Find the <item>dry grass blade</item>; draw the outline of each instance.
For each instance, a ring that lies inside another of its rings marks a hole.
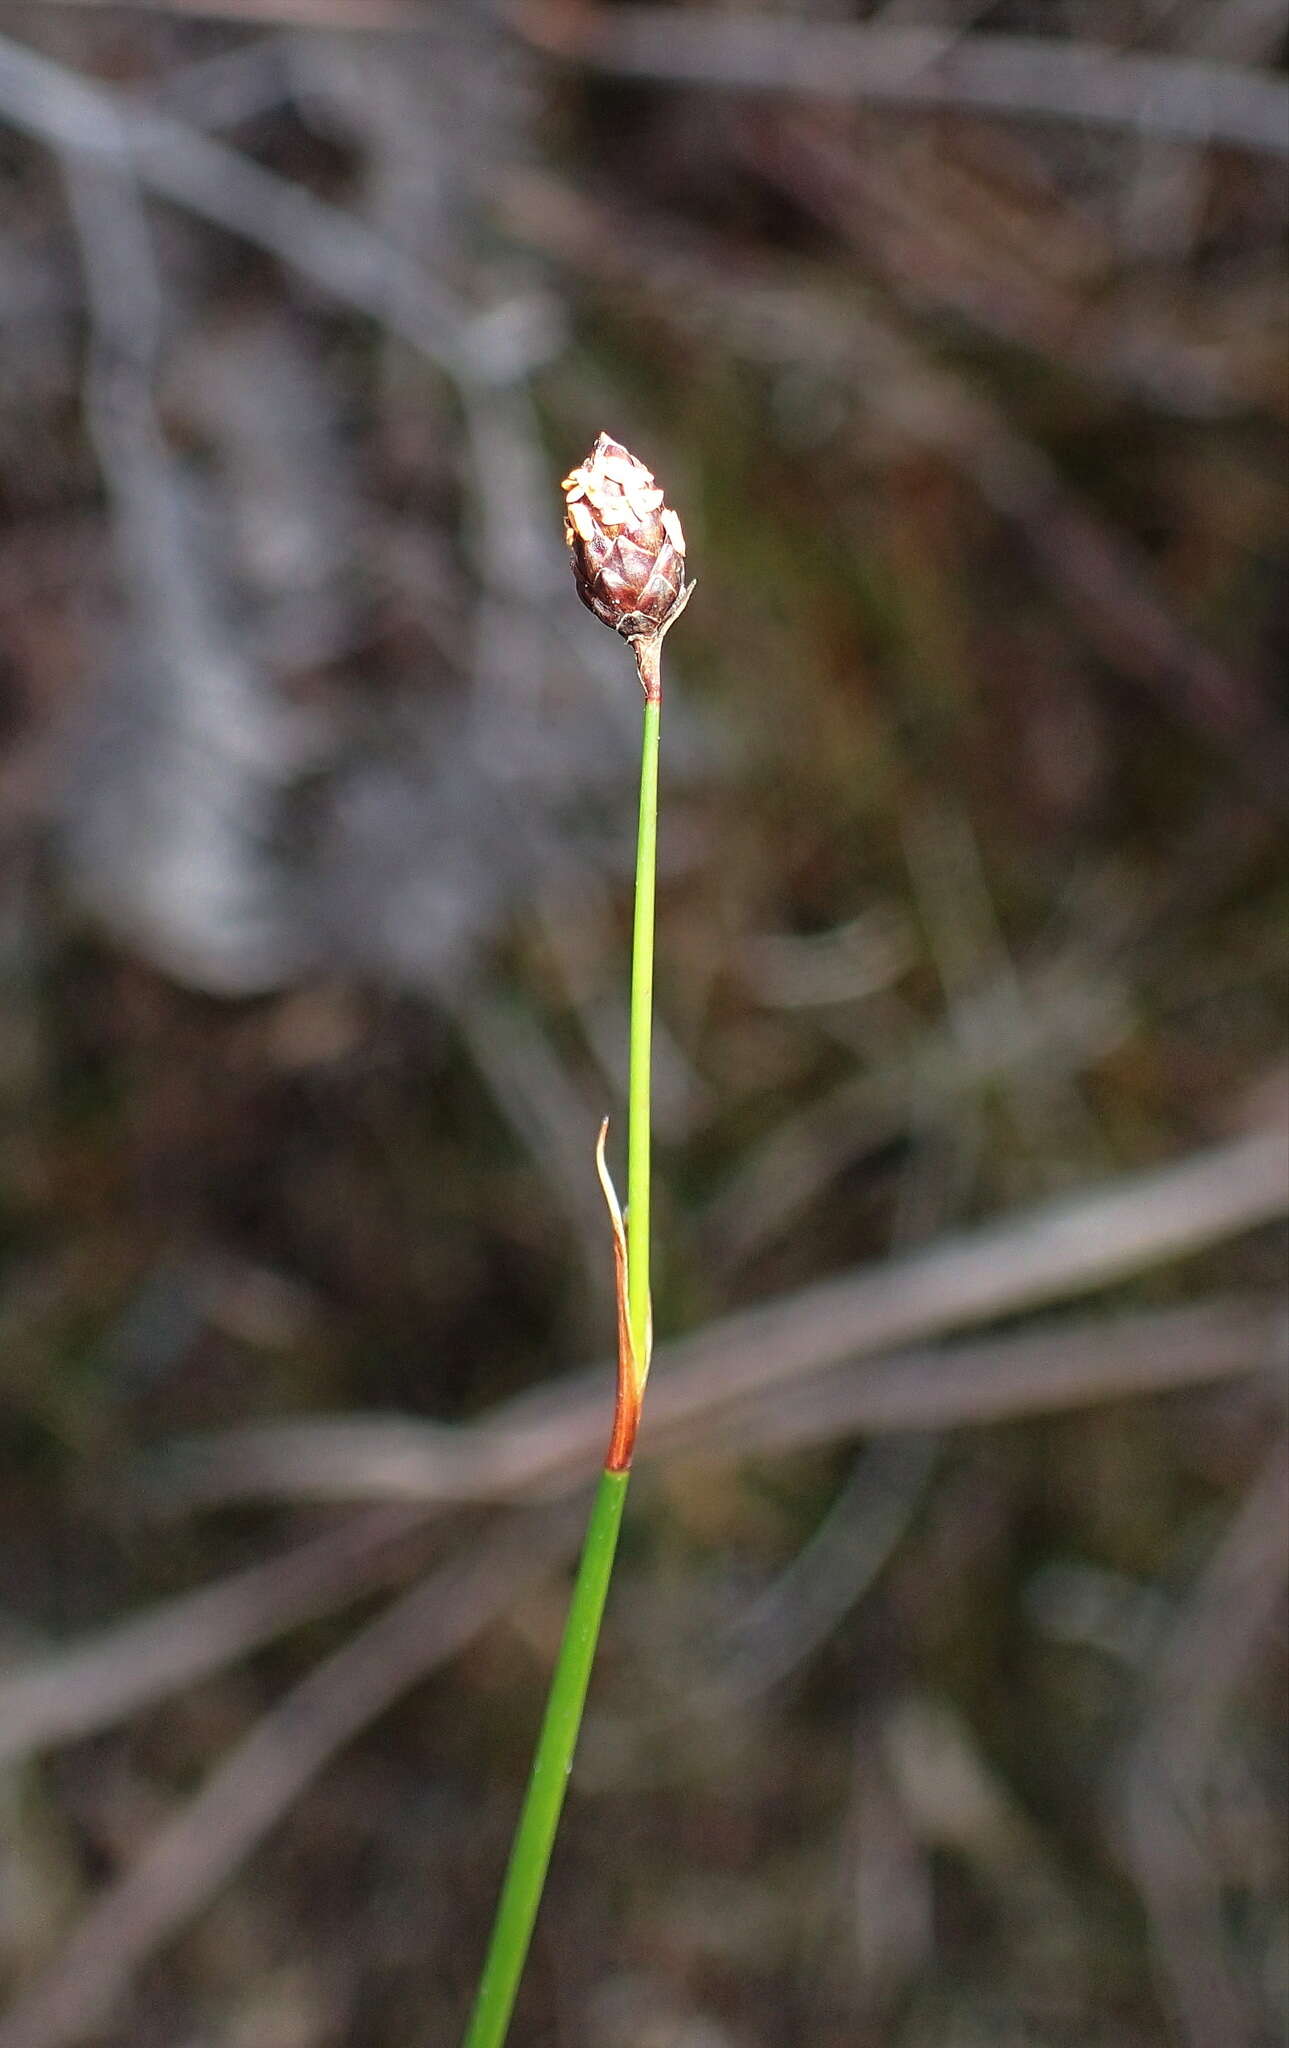
[[[394,1508],[360,1515],[316,1538],[197,1591],[163,1603],[0,1679],[0,1762],[72,1741],[130,1716],[145,1705],[185,1687],[304,1622],[332,1611],[408,1571],[416,1551],[407,1541],[424,1520],[417,1510]]]
[[[202,20],[235,22],[267,27],[372,32],[408,32],[426,26],[426,8],[412,0],[39,0],[39,4],[52,4],[70,8],[149,12]]]
[[[465,1431],[458,1448],[465,1476],[449,1493],[433,1484],[429,1462],[437,1440],[432,1428],[408,1422],[342,1424],[355,1458],[355,1481],[371,1492],[411,1490],[420,1475],[416,1505],[375,1510],[281,1557],[176,1599],[33,1663],[0,1682],[0,1760],[57,1747],[115,1723],[218,1670],[308,1619],[333,1611],[404,1569],[426,1517],[458,1503],[463,1485],[482,1499],[580,1483],[589,1444],[603,1433],[603,1387],[569,1415],[560,1447],[524,1469],[505,1445],[505,1425],[477,1446]],[[1250,1300],[1064,1323],[1058,1328],[836,1366],[787,1391],[771,1391],[719,1410],[704,1424],[703,1446],[718,1458],[799,1449],[858,1435],[970,1426],[1187,1388],[1264,1371],[1285,1357],[1286,1322],[1279,1303]],[[220,1498],[238,1490],[286,1491],[297,1459],[302,1489],[326,1492],[338,1446],[325,1424],[284,1426],[245,1446],[249,1470],[239,1463],[240,1440],[221,1445],[204,1482]],[[692,1431],[672,1430],[650,1440],[653,1456],[684,1456]]]
[[[450,1562],[388,1608],[277,1703],[213,1772],[203,1789],[157,1833],[135,1866],[97,1898],[42,1977],[23,1993],[0,2024],[0,2048],[66,2048],[104,2023],[136,1971],[197,1913],[340,1749],[417,1682],[439,1667],[521,1596],[575,1544],[578,1524],[564,1515],[509,1520],[495,1536]]]
[[[519,8],[513,18],[544,46],[603,72],[733,90],[789,93],[897,107],[941,108],[1109,127],[1199,144],[1214,144],[1278,156],[1289,155],[1289,91],[1271,74],[1209,62],[1133,53],[1063,38],[967,34],[931,29],[807,22],[637,5],[579,10],[571,19],[562,9]]]
[[[1272,1133],[1241,1139],[1172,1168],[1040,1210],[729,1318],[659,1352],[647,1443],[712,1425],[723,1410],[849,1360],[1098,1290],[1289,1212],[1289,1165],[1282,1136]],[[517,1400],[468,1430],[360,1418],[270,1425],[178,1444],[155,1465],[149,1492],[172,1511],[218,1500],[261,1497],[437,1499],[445,1503],[511,1495],[554,1482],[595,1452],[607,1366]],[[918,1412],[927,1397],[922,1383],[913,1409],[896,1394],[887,1402],[888,1428],[959,1418]],[[962,1392],[968,1415],[973,1391]]]
[[[823,1374],[792,1393],[768,1393],[714,1415],[709,1433],[713,1449],[724,1452],[802,1447],[856,1434],[974,1427],[1163,1393],[1282,1368],[1289,1359],[1289,1327],[1281,1301],[1206,1303],[1178,1310],[1066,1320],[1045,1329],[857,1362]]]
[[[7,37],[0,37],[0,117],[60,149],[88,157],[126,158],[142,185],[270,253],[335,297],[387,326],[452,376],[466,374],[456,330],[463,317],[446,287],[432,280],[421,267],[358,220],[177,120],[152,112],[83,79]]]
[[[873,1359],[862,1341],[839,1347],[852,1366],[821,1358],[821,1376],[779,1386],[771,1352],[720,1353],[760,1361],[765,1383],[755,1392],[723,1394],[717,1365],[698,1396],[688,1383],[651,1418],[642,1456],[691,1447],[700,1417],[704,1442],[720,1453],[827,1442],[842,1434],[960,1426],[1088,1405],[1262,1370],[1283,1352],[1284,1316],[1279,1302],[1090,1321],[1038,1336],[1002,1336],[973,1344]],[[409,1420],[350,1418],[259,1426],[181,1443],[161,1455],[145,1480],[155,1507],[169,1514],[238,1499],[395,1499],[447,1506],[560,1492],[579,1482],[601,1435],[606,1370],[536,1424],[525,1412],[533,1403],[513,1404],[474,1429],[450,1429]]]

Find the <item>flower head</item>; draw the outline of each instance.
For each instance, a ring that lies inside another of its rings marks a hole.
[[[685,539],[678,515],[666,505],[650,471],[623,446],[601,432],[587,458],[562,483],[566,498],[565,529],[579,598],[598,619],[635,644],[659,640],[683,608],[692,587],[685,584]]]

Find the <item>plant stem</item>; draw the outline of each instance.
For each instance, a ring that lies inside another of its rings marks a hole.
[[[567,1788],[609,1584],[630,1474],[629,1455],[625,1468],[602,1471],[590,1515],[583,1550],[522,1811],[519,1819],[485,1964],[463,2048],[503,2048],[518,1991]],[[650,1338],[649,1230],[650,1190],[651,1057],[660,700],[655,642],[640,669],[646,688],[643,734],[632,963],[628,1108],[627,1294],[631,1336],[636,1358],[647,1363]]]
[[[644,709],[634,922],[629,1052],[628,1195],[628,1299],[631,1328],[636,1357],[647,1362],[650,1294],[651,1057],[654,955],[659,741],[661,695],[647,697]]]
[[[527,1790],[494,1923],[493,1934],[463,2048],[500,2048],[505,2040],[532,1933],[566,1791],[616,1549],[619,1528],[630,1474],[604,1471],[599,1480]]]

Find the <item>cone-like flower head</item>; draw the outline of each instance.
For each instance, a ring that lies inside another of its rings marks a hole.
[[[576,588],[583,603],[604,623],[632,642],[660,639],[685,604],[689,591],[685,584],[685,540],[678,515],[665,504],[651,472],[626,449],[602,432],[586,460],[562,482],[566,500],[565,535],[571,551]]]

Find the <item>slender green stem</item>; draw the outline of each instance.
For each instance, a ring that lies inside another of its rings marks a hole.
[[[628,1256],[628,1296],[632,1336],[637,1358],[646,1361],[650,1290],[651,1053],[652,1035],[659,743],[661,695],[647,698],[644,708],[633,944],[629,1057],[628,1199],[627,1218]]]
[[[602,1472],[593,1504],[571,1604],[484,1967],[463,2048],[503,2048],[535,1922],[570,1773],[611,1575],[630,1473],[628,1469]],[[632,1338],[637,1358],[647,1359],[650,1316],[649,1270],[651,1055],[660,702],[656,690],[647,697],[644,715],[631,992],[628,1155],[627,1285]]]
[[[612,1569],[630,1472],[604,1472],[600,1477],[525,1798],[496,1915],[493,1934],[463,2048],[500,2048],[505,2040],[534,1925],[567,1786]]]

